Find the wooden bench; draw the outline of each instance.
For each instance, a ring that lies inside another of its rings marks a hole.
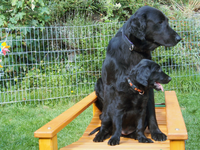
[[[83,135],[78,141],[60,149],[61,150],[70,150],[68,149],[79,150],[81,149],[86,150],[94,150],[116,149],[121,150],[125,149],[144,150],[185,150],[185,141],[188,137],[186,128],[179,104],[176,95],[174,91],[165,91],[165,103],[164,107],[156,107],[156,115],[159,127],[167,136],[169,139],[163,142],[154,141],[154,143],[140,143],[136,140],[121,137],[120,141],[120,145],[110,146],[107,144],[108,140],[98,143],[92,142],[95,135],[89,136],[88,135],[91,131],[100,125],[99,114],[101,113],[96,107],[93,103],[94,103],[96,99],[95,91],[73,106],[51,121],[36,131],[34,132],[34,136],[39,139],[39,150],[58,150],[57,141],[57,133],[60,131],[87,108],[92,104],[93,104],[93,118],[90,123]],[[144,134],[150,139],[150,135],[147,129]]]

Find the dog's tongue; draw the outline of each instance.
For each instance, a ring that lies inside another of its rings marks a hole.
[[[161,89],[162,93],[164,90],[164,89],[162,85],[160,83],[156,82],[156,86]]]

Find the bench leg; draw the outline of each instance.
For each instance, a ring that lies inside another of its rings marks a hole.
[[[185,150],[185,141],[183,140],[170,140],[170,150]]]
[[[46,139],[40,138],[39,141],[39,150],[58,150],[57,141],[57,135],[56,135],[52,138]]]
[[[96,107],[95,103],[93,103],[93,104],[93,117],[95,115],[96,111],[100,110]]]

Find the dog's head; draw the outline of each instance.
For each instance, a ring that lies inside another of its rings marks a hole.
[[[127,22],[124,27],[124,32],[126,36],[130,39],[135,46],[141,46],[137,44],[139,40],[144,44],[142,45],[148,45],[142,48],[145,49],[153,50],[157,47],[162,45],[163,46],[169,46],[167,47],[175,46],[181,39],[181,37],[169,26],[168,19],[162,12],[157,9],[148,6],[144,6],[137,10],[135,14],[131,16],[129,20]]]
[[[145,87],[151,87],[157,90],[162,90],[163,92],[163,88],[161,84],[166,84],[170,82],[171,81],[171,77],[170,77],[162,71],[161,67],[158,64],[151,60],[145,59],[143,59],[131,70],[128,78],[132,81],[138,85],[141,85]]]

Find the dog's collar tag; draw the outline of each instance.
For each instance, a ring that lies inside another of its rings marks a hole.
[[[133,51],[134,45],[128,38],[124,33],[122,28],[121,32],[122,30],[122,36],[125,42],[129,47],[129,50],[132,51]]]
[[[132,89],[133,89],[138,92],[139,92],[140,95],[144,95],[144,91],[143,91],[139,89],[133,84],[129,78],[127,78],[128,82]]]
[[[133,51],[134,45],[130,45],[132,46],[128,49],[131,51]]]

